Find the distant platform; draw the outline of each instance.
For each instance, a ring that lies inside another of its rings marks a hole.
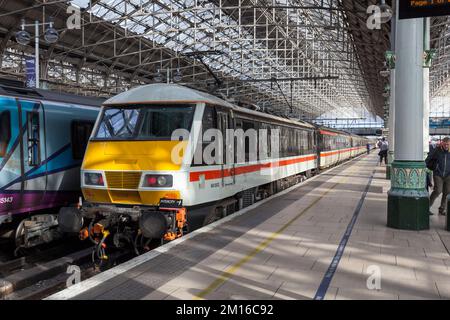
[[[426,231],[405,231],[386,228],[387,207],[387,193],[391,183],[385,179],[385,166],[377,166],[376,151],[368,156],[364,156],[327,171],[299,185],[215,223],[53,295],[49,299],[296,299],[450,299],[450,256],[447,250],[450,246],[450,233],[444,230],[445,216],[431,216],[431,229]]]

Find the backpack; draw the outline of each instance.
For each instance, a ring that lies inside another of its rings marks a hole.
[[[437,165],[437,159],[433,158],[431,159],[430,160],[426,162],[426,166],[429,170],[434,171],[436,169]]]
[[[425,161],[426,166],[429,170],[434,171],[436,169],[437,165],[437,157],[436,159],[435,155],[437,151],[436,149],[432,152],[433,153],[429,155]]]

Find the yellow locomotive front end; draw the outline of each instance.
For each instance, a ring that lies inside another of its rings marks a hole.
[[[158,205],[160,198],[180,198],[180,192],[174,188],[173,173],[180,170],[181,164],[174,163],[171,158],[171,150],[179,144],[187,145],[186,141],[181,142],[175,141],[100,141],[92,140],[88,146],[82,167],[82,190],[85,200],[92,203],[101,204],[136,205],[152,206]]]
[[[115,246],[120,247],[130,244],[137,253],[148,246],[149,241],[153,239],[172,240],[182,235],[187,229],[187,213],[183,205],[181,190],[185,190],[188,182],[188,173],[183,162],[188,144],[196,106],[196,102],[188,103],[146,101],[139,103],[114,103],[103,106],[88,144],[81,169],[81,187],[84,198],[81,208],[66,208],[60,212],[60,226],[64,232],[78,232],[81,239],[89,239],[96,244],[96,257],[101,260],[105,259],[106,238],[111,238]]]
[[[169,198],[180,199],[180,193],[175,182],[181,167],[181,159],[174,159],[174,149],[180,150],[176,155],[182,158],[188,142],[187,140],[180,141],[174,140],[172,135],[178,130],[184,130],[188,134],[192,123],[195,109],[195,105],[189,104],[144,104],[133,104],[105,106],[100,114],[98,122],[88,145],[81,169],[82,175],[82,190],[86,201],[97,204],[105,204],[154,206],[158,204],[161,198]]]

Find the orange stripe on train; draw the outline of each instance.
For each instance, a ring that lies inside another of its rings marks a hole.
[[[258,164],[239,167],[234,169],[234,175],[238,175],[248,173],[259,171],[266,168],[286,166],[292,164],[303,162],[311,161],[316,159],[317,157],[315,154],[310,156],[304,156],[294,159],[280,160],[273,162],[262,164]],[[209,180],[218,179],[222,178],[222,170],[206,170],[208,171],[190,172],[190,182],[200,181],[200,175],[204,175],[205,180]],[[224,173],[223,177],[233,176],[232,169],[225,169],[223,173]]]

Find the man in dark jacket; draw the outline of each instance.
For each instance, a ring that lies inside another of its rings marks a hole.
[[[446,200],[447,196],[450,192],[450,154],[449,150],[450,142],[450,138],[447,137],[442,140],[440,147],[437,147],[430,153],[425,161],[429,169],[433,170],[433,176],[434,186],[433,191],[430,197],[430,208],[438,196],[442,193],[442,197],[441,204],[439,208],[439,214],[445,215],[446,207]]]

